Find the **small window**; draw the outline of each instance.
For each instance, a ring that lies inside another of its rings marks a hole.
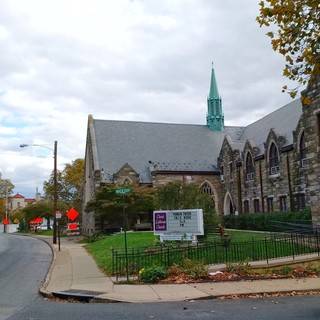
[[[269,213],[273,212],[273,197],[268,197],[267,200],[267,212],[271,212]]]
[[[280,211],[282,212],[286,212],[288,211],[287,202],[287,196],[281,196],[279,197],[280,207]]]
[[[278,150],[275,144],[276,143],[272,143],[270,147],[269,154],[269,173],[270,175],[274,175],[279,173],[279,155]]]
[[[303,131],[300,137],[299,146],[299,147],[300,166],[303,167],[307,166],[306,165],[306,153],[305,138],[304,132]]]
[[[249,200],[244,200],[244,213],[249,213],[250,209],[249,208]]]
[[[132,180],[129,178],[125,178],[123,182],[124,185],[128,185],[132,184]]]
[[[304,193],[300,193],[295,195],[295,210],[300,211],[305,209],[306,208],[305,195]]]
[[[246,170],[246,180],[249,181],[254,179],[254,165],[251,153],[249,152],[248,151],[246,158],[246,164],[245,162]]]
[[[229,164],[229,170],[230,178],[232,178],[233,174],[233,164],[231,161]]]
[[[201,187],[202,192],[210,195],[213,195],[213,192],[211,187],[206,181]]]
[[[260,211],[260,204],[259,199],[254,199],[254,211],[255,213],[259,213]]]

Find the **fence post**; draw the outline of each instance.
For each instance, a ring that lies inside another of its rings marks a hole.
[[[290,234],[291,238],[292,252],[293,260],[295,260],[295,255],[294,246],[293,235],[291,232],[291,236]]]
[[[265,239],[265,248],[266,256],[267,264],[269,264],[268,252],[267,243],[267,238],[265,237],[264,241]]]
[[[316,239],[317,251],[319,257],[320,255],[319,240],[319,236],[318,229],[316,229]]]
[[[113,248],[111,249],[112,253],[112,273],[113,275],[115,270],[113,269],[115,269],[114,266],[115,268],[114,263],[114,249]]]
[[[171,266],[170,265],[170,251],[168,246],[167,249],[167,253],[166,251],[167,255],[167,267]]]

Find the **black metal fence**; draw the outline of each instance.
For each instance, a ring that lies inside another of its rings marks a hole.
[[[305,234],[291,234],[273,235],[260,240],[254,240],[239,242],[234,242],[230,239],[216,240],[212,242],[199,243],[195,245],[190,244],[177,247],[163,246],[144,248],[129,248],[126,253],[124,249],[118,250],[112,249],[112,274],[118,276],[128,274],[133,275],[137,274],[143,268],[153,266],[161,266],[168,267],[174,264],[178,264],[186,258],[206,264],[235,263],[245,261],[254,261],[265,260],[268,264],[270,259],[288,257],[296,258],[294,256],[315,253],[320,257],[320,238],[318,233],[309,235]]]

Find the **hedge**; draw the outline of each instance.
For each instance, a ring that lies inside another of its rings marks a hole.
[[[250,230],[273,231],[284,231],[287,227],[285,223],[290,223],[289,226],[299,228],[299,226],[305,227],[306,226],[310,226],[312,218],[310,209],[306,209],[298,212],[284,212],[262,213],[253,213],[241,214],[237,216],[233,215],[224,216],[223,218],[225,227],[228,228]]]

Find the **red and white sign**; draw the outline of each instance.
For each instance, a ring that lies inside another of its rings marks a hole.
[[[68,223],[68,230],[70,230],[74,231],[79,229],[79,223]]]
[[[68,210],[66,214],[69,220],[74,221],[79,215],[78,211],[73,208],[69,209],[71,210]]]
[[[43,218],[41,217],[37,217],[33,219],[28,223],[31,224],[42,224],[43,222]]]
[[[60,211],[56,211],[56,216],[55,214],[56,218],[57,219],[61,219],[62,217],[62,213]]]

